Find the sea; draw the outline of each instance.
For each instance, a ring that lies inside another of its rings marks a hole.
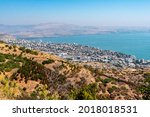
[[[68,36],[64,36],[45,38],[29,38],[26,40],[39,41],[53,43],[69,43],[73,44],[74,43],[88,46],[93,47],[95,47],[104,50],[110,50],[120,52],[122,53],[136,56],[137,59],[141,59],[150,60],[150,32],[143,32],[129,33],[127,32],[121,33],[117,32],[119,33],[110,33],[91,35],[84,35]]]

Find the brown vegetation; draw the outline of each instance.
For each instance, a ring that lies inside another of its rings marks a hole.
[[[110,64],[96,63],[84,63],[70,62],[66,60],[62,60],[62,59],[56,56],[45,53],[42,53],[38,51],[32,50],[27,49],[23,47],[11,46],[0,42],[0,99],[93,99],[91,100],[100,99],[107,99],[105,100],[112,99],[112,100],[119,99],[149,99],[149,77],[150,69],[123,69],[113,68]]]

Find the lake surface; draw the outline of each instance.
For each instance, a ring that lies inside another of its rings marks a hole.
[[[139,59],[143,59],[150,60],[150,33],[112,33],[110,34],[91,35],[87,35],[71,36],[67,36],[51,38],[31,38],[27,40],[31,40],[38,41],[42,40],[44,42],[61,43],[75,43],[83,45],[87,45],[89,46],[98,48],[104,50],[111,50],[124,53],[127,54],[134,55]]]

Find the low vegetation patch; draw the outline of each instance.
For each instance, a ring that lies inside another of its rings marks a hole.
[[[49,59],[42,62],[43,65],[48,64],[50,64],[56,62],[52,59]]]
[[[19,50],[21,50],[21,51],[26,53],[29,54],[38,55],[38,52],[33,50],[27,49],[24,47],[20,47]]]
[[[71,92],[70,97],[70,99],[79,100],[93,100],[97,99],[97,95],[98,89],[97,83],[93,83],[88,85],[82,87],[82,88],[77,89],[73,89]]]
[[[21,65],[17,62],[12,61],[8,61],[8,62],[1,64],[0,65],[0,71],[4,71],[9,72],[13,69],[15,68],[19,68],[20,66]]]
[[[5,62],[5,56],[4,55],[0,53],[0,62]]]
[[[44,66],[43,65],[31,60],[24,58],[24,63],[23,64],[18,71],[18,72],[13,75],[13,77],[15,80],[20,73],[21,79],[25,79],[25,83],[26,82],[29,80],[36,80],[34,81],[42,80],[42,81],[46,78],[46,74],[44,72]]]
[[[19,68],[20,67],[20,63],[18,62],[20,62],[24,59],[18,56],[8,54],[4,54],[0,53],[0,63],[1,61],[0,66],[0,71],[10,72],[11,70],[15,68]],[[7,59],[7,63],[6,61]]]
[[[115,86],[110,87],[112,88],[108,88],[108,92],[111,93],[112,93],[118,88]]]
[[[145,73],[144,76],[145,80],[144,78],[144,82],[145,82],[143,86],[139,87],[139,89],[143,94],[143,99],[148,100],[150,100],[150,73]]]
[[[1,97],[5,99],[5,98],[8,99],[14,99],[19,95],[20,89],[17,85],[15,81],[11,81],[9,78],[5,77],[1,79],[0,82],[0,87]]]

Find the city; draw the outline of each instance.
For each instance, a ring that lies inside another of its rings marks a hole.
[[[81,62],[98,62],[109,63],[117,67],[125,68],[126,67],[137,68],[141,68],[150,67],[150,60],[139,59],[139,60],[134,56],[112,51],[108,50],[101,50],[93,47],[78,45],[80,44],[76,44],[58,43],[48,43],[40,41],[41,42],[30,41],[22,39],[17,39],[7,36],[1,36],[0,40],[6,42],[7,44],[14,45],[22,46],[30,49],[37,50],[41,50],[39,51],[46,52],[52,54],[57,55],[62,58],[69,60]]]

